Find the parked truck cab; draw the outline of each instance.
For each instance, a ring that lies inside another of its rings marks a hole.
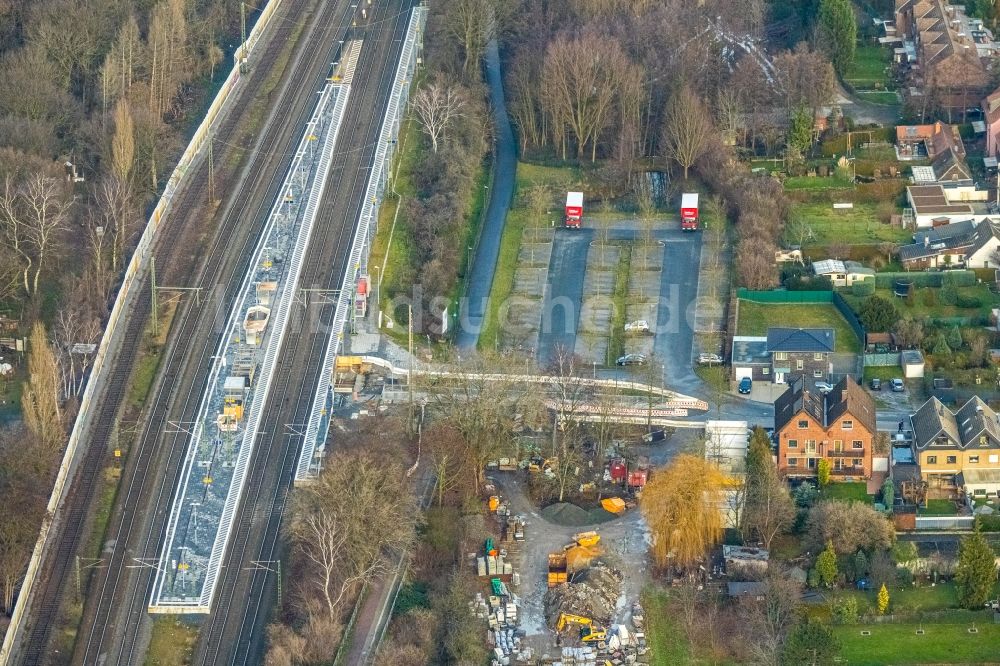
[[[682,231],[696,231],[699,229],[698,210],[698,193],[682,193],[681,212],[681,227]]]
[[[583,207],[583,192],[567,192],[565,211],[565,227],[570,228],[580,228],[582,219]]]

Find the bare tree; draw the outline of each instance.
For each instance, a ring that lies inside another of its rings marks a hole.
[[[617,40],[592,33],[585,33],[578,38],[558,37],[548,44],[542,70],[543,104],[551,117],[553,128],[568,128],[576,142],[576,157],[583,160],[587,145],[591,146],[591,161],[596,160],[596,145],[602,132],[610,121],[622,79],[629,68],[629,60]],[[565,137],[561,135],[562,141],[560,147],[564,160],[566,156]]]
[[[466,446],[461,434],[458,430],[444,422],[438,422],[432,424],[422,435],[424,450],[434,472],[435,490],[438,506],[443,506],[445,494],[459,487],[466,476],[467,461],[464,454]]]
[[[463,110],[465,106],[465,98],[463,92],[456,86],[448,85],[435,81],[420,88],[412,98],[411,104],[419,120],[423,130],[431,140],[433,153],[438,151],[439,140],[444,138],[450,123],[455,119],[463,116]]]
[[[46,259],[57,249],[61,233],[65,231],[69,210],[74,201],[63,198],[58,179],[42,174],[33,174],[21,188],[20,196],[24,213],[24,237],[34,256],[34,273],[32,285],[32,293],[38,292],[40,274],[45,266]]]
[[[683,169],[684,179],[688,178],[689,169],[707,149],[713,130],[710,116],[701,99],[686,83],[672,96],[666,107],[663,130],[663,144],[667,156],[676,161]]]
[[[20,196],[14,183],[12,176],[8,174],[5,178],[3,193],[0,197],[0,212],[7,245],[18,258],[23,287],[26,294],[31,294],[29,276],[33,263],[27,222],[21,206]]]
[[[462,70],[467,80],[474,78],[489,43],[506,24],[512,14],[517,8],[518,3],[501,0],[452,0],[444,13],[444,26],[446,31],[461,47],[463,54],[463,63]]]
[[[412,540],[416,514],[415,502],[401,467],[397,462],[363,452],[336,454],[315,484],[294,491],[289,531],[296,552],[300,554],[305,564],[304,580],[309,590],[319,594],[327,617],[336,621],[338,610],[348,594],[384,570],[389,553],[405,548]]]
[[[765,578],[762,596],[756,597],[748,596],[741,599],[741,616],[745,621],[745,629],[754,662],[765,666],[778,666],[785,639],[791,628],[795,626],[798,615],[800,593],[798,585],[788,577],[774,573]]]

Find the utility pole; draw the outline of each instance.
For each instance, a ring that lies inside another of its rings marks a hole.
[[[215,192],[214,169],[214,162],[213,147],[214,143],[212,134],[210,133],[208,137],[208,178],[209,204],[210,208],[214,206],[216,198]]]
[[[408,343],[409,359],[408,380],[409,402],[409,407],[408,430],[412,431],[414,395],[413,390],[413,333],[412,310],[412,305],[408,305]]]
[[[151,256],[150,259],[151,283],[151,312],[152,316],[151,327],[152,333],[155,338],[158,334],[158,324],[156,275],[155,256]]]

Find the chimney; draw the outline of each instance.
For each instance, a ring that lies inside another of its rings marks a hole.
[[[930,240],[929,235],[925,235],[924,238],[924,246],[925,248],[929,247],[930,243]]]

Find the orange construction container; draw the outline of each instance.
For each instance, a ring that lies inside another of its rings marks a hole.
[[[488,504],[490,512],[495,513],[499,506],[499,497],[495,495],[489,497]]]
[[[614,498],[606,498],[601,501],[602,507],[608,512],[616,514],[622,513],[626,508],[626,504],[624,500],[615,496]]]

